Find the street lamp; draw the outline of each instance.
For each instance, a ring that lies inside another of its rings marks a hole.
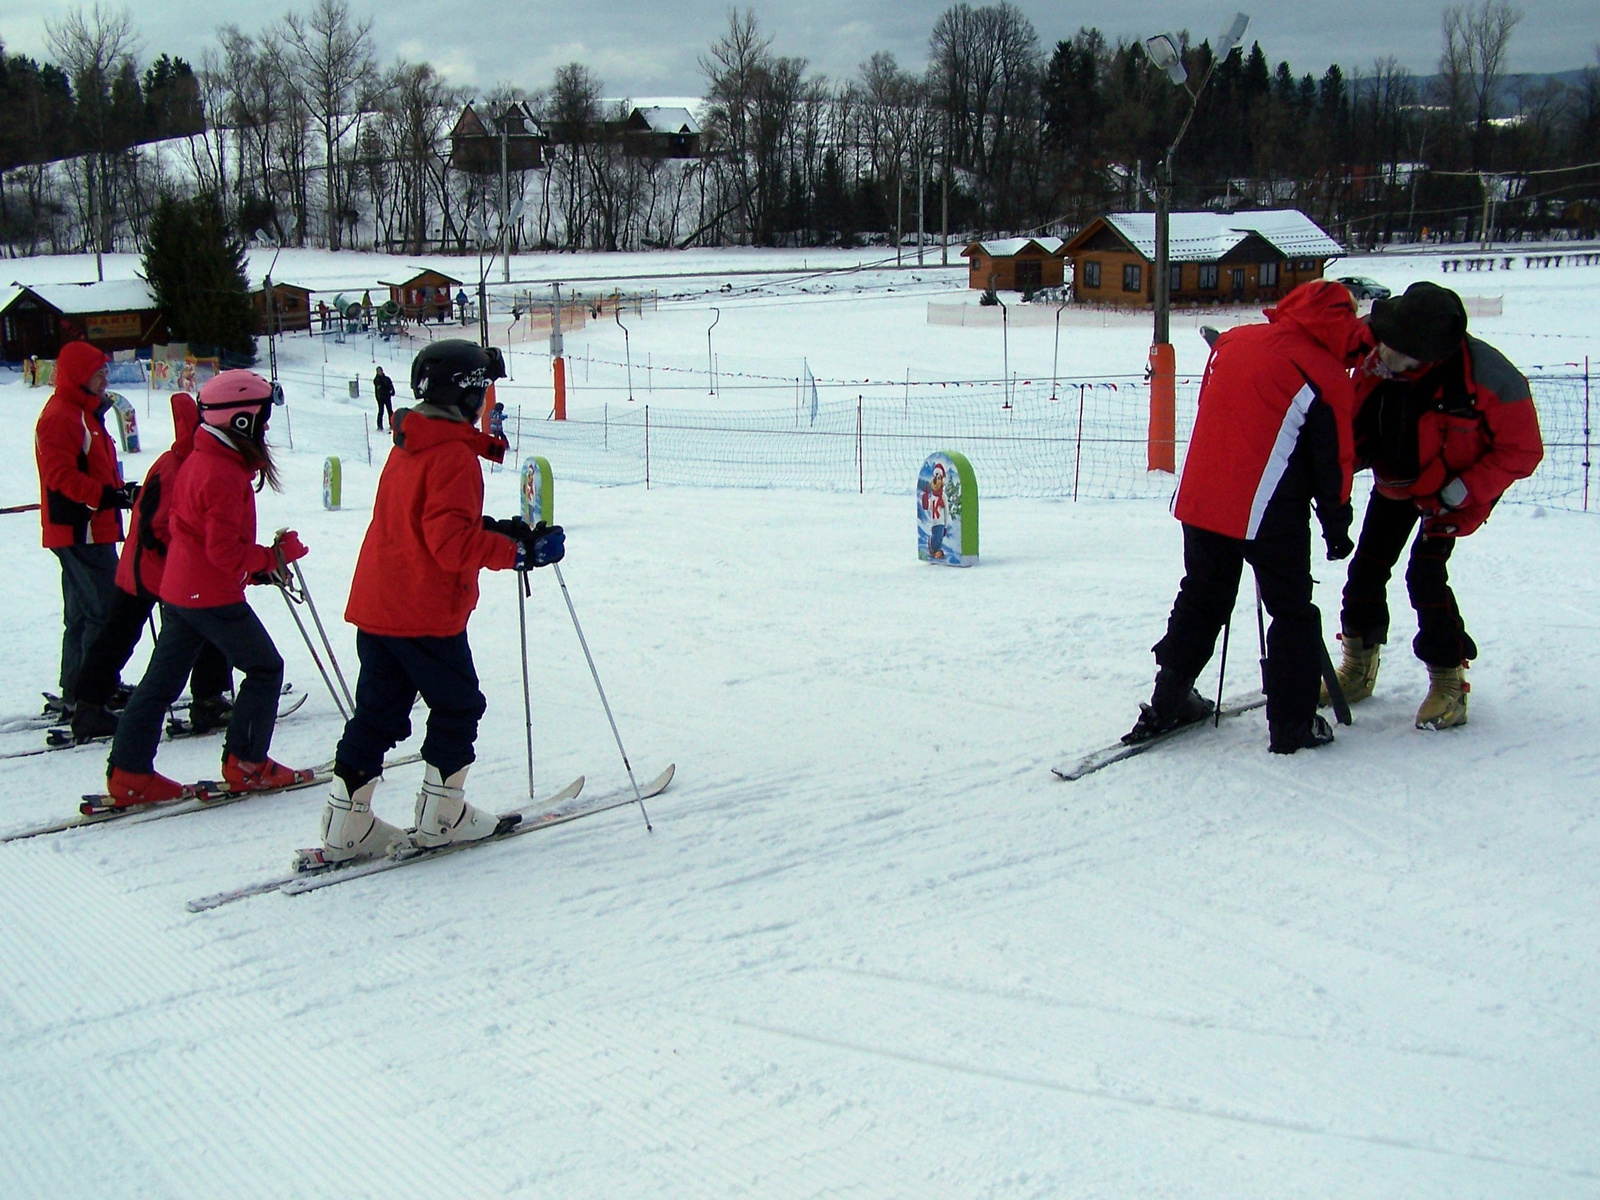
[[[1145,52],[1154,66],[1164,71],[1175,85],[1183,87],[1192,100],[1178,132],[1163,157],[1156,184],[1155,241],[1155,276],[1152,290],[1154,314],[1153,342],[1150,353],[1151,411],[1148,469],[1175,472],[1175,355],[1170,342],[1170,270],[1169,225],[1172,190],[1172,164],[1175,153],[1196,112],[1199,99],[1218,62],[1226,58],[1241,41],[1249,25],[1249,15],[1237,12],[1228,28],[1218,38],[1211,62],[1197,85],[1191,88],[1177,40],[1168,32],[1145,39]]]

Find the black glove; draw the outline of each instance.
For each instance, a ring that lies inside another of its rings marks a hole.
[[[104,485],[98,509],[103,510],[109,509],[130,510],[134,507],[139,489],[139,484],[130,482],[117,487]]]
[[[1319,510],[1318,515],[1323,527],[1323,535],[1326,547],[1327,561],[1339,561],[1349,557],[1356,547],[1349,535],[1349,530],[1353,520],[1353,506],[1347,502],[1327,512]]]
[[[519,517],[500,521],[484,516],[483,523],[485,530],[499,533],[516,541],[519,547],[516,569],[526,570],[562,561],[564,557],[564,531],[560,525],[549,525],[542,521],[531,527]]]

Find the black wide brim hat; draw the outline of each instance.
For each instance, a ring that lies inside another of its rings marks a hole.
[[[1370,328],[1376,340],[1403,354],[1423,362],[1435,362],[1447,358],[1459,348],[1467,329],[1467,314],[1461,299],[1454,291],[1426,281],[1413,283],[1400,297],[1374,301],[1369,319]]]

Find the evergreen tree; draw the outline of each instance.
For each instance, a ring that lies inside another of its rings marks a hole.
[[[233,235],[215,194],[202,194],[189,200],[163,196],[151,221],[142,272],[155,293],[173,337],[242,362],[254,361],[256,317],[250,299],[243,243]]]

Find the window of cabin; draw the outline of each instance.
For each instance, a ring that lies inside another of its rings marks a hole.
[[[1218,264],[1212,263],[1204,263],[1199,266],[1198,275],[1198,287],[1203,290],[1214,290],[1218,288],[1219,272]]]
[[[1278,281],[1278,264],[1274,262],[1266,262],[1259,265],[1259,282],[1261,287],[1269,287],[1276,286]]]
[[[1086,260],[1083,265],[1084,287],[1090,289],[1099,289],[1101,285],[1101,263],[1097,260]]]
[[[1181,291],[1182,287],[1182,268],[1181,264],[1169,264],[1169,291],[1175,293]]]
[[[1123,268],[1123,292],[1142,292],[1142,264],[1125,264]]]

